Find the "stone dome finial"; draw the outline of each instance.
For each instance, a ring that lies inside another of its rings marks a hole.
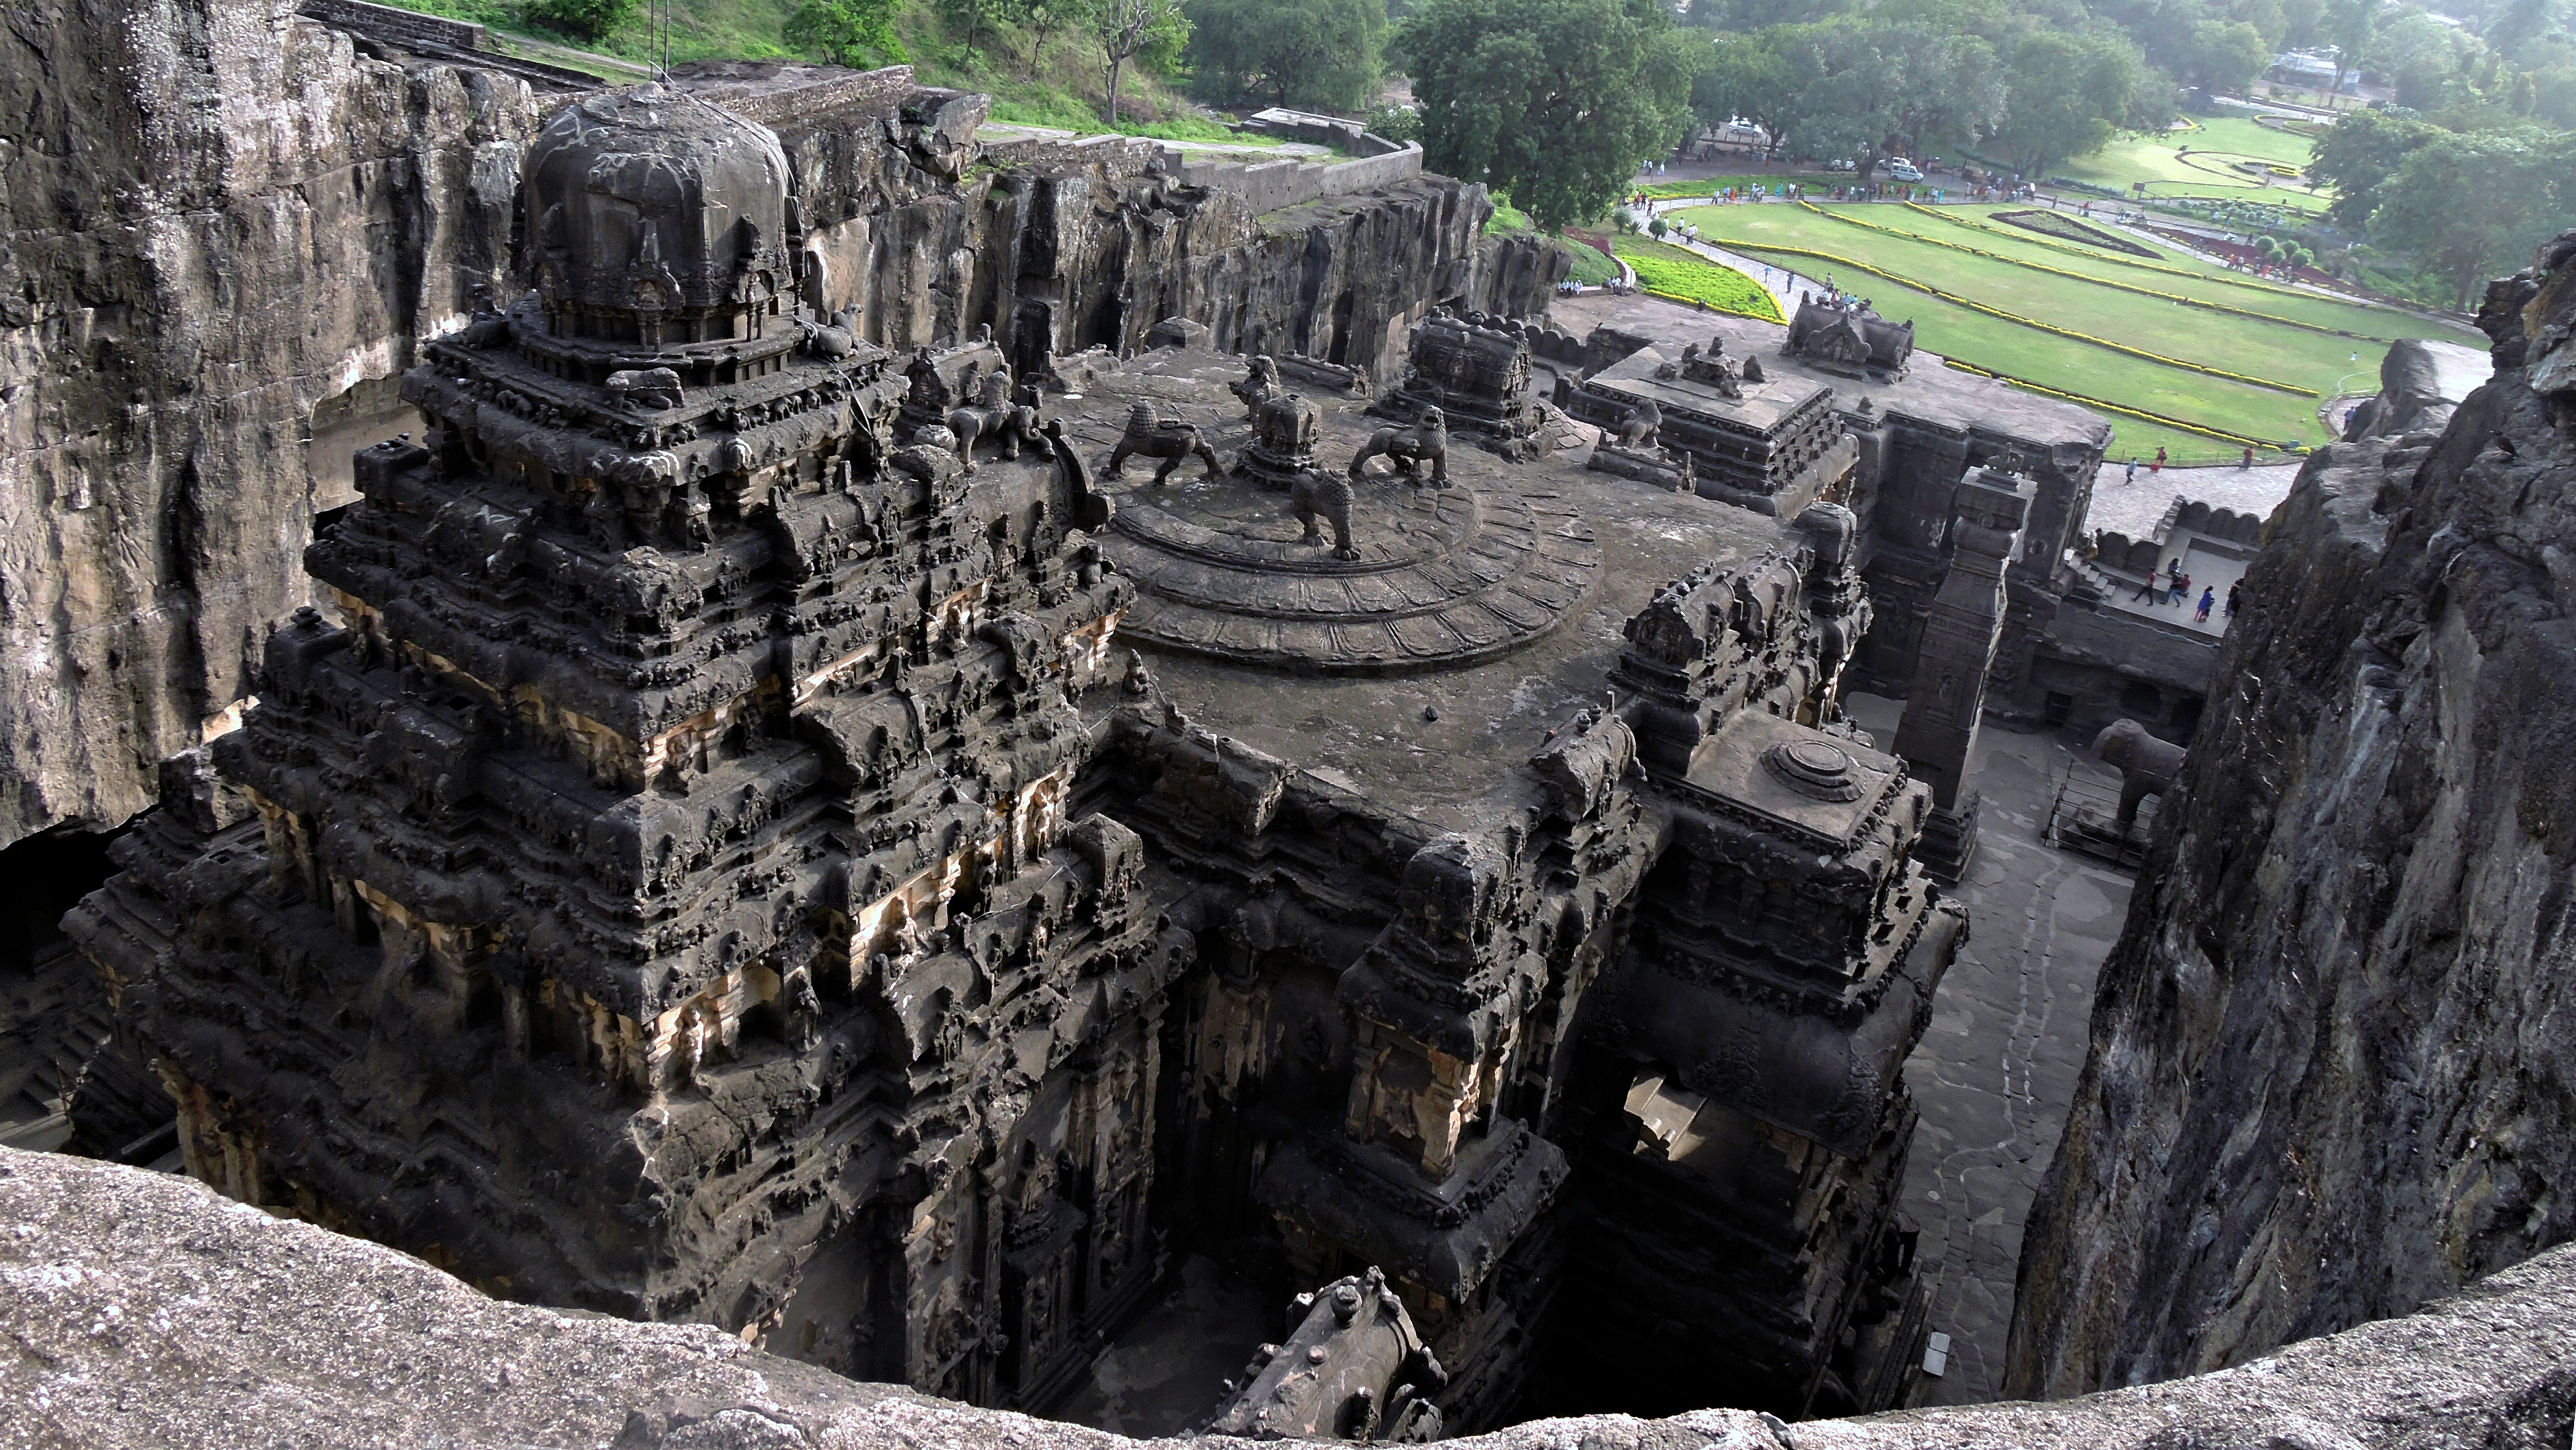
[[[659,84],[650,84],[568,105],[549,122],[528,154],[523,191],[531,269],[554,336],[665,347],[762,338],[793,297],[790,171],[781,143],[769,129]]]

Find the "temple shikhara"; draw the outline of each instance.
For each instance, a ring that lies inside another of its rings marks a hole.
[[[1059,297],[986,279],[939,299],[928,341],[890,331],[896,273],[847,267],[816,178],[846,161],[673,84],[579,97],[554,110],[519,167],[517,276],[401,380],[419,426],[354,458],[356,496],[304,555],[316,603],[274,634],[243,726],[168,769],[163,808],[116,849],[123,872],[74,915],[74,934],[178,1103],[187,1169],[235,1198],[403,1247],[502,1297],[712,1325],[847,1374],[1044,1414],[1165,1292],[1180,1256],[1215,1248],[1318,1295],[1239,1330],[1251,1367],[1214,1419],[1242,1431],[1420,1439],[1557,1409],[1864,1411],[1904,1402],[1928,1331],[1898,1190],[1917,1113],[1903,1071],[1968,922],[1949,894],[1976,840],[1966,762],[1981,704],[2047,669],[2042,625],[2069,589],[2061,557],[2108,434],[2090,415],[1908,360],[1911,328],[1819,303],[1792,330],[1715,318],[1688,337],[1561,334],[1436,297],[1398,317],[1390,367],[1344,317],[1253,333],[1230,319],[1089,322]],[[1017,191],[1031,259],[1081,224],[1071,185]],[[1892,752],[1844,718],[1846,689],[1914,696]],[[887,135],[945,113],[928,93],[885,101]],[[1197,205],[1176,171],[1152,179],[1171,206]]]

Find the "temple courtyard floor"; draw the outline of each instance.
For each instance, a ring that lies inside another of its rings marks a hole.
[[[2057,783],[2071,770],[2117,788],[2117,774],[2073,741],[2054,733],[2015,734],[1987,724],[1976,740],[1973,782],[1983,796],[1978,852],[1957,892],[1971,911],[1970,937],[1936,995],[1933,1023],[1906,1068],[1922,1113],[1900,1205],[1921,1227],[1917,1269],[1931,1293],[1931,1328],[1951,1337],[1946,1372],[1918,1394],[1921,1404],[1973,1404],[1998,1399],[2022,1236],[2031,1203],[2055,1150],[2084,1059],[2095,980],[2122,927],[2133,882],[2126,873],[2042,843]],[[1853,693],[1846,709],[1883,746],[1892,743],[1903,702]]]

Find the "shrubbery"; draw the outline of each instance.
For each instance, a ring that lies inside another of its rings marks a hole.
[[[1742,272],[1701,257],[1682,248],[1623,235],[1614,242],[1619,257],[1635,269],[1641,289],[1682,301],[1702,303],[1713,309],[1779,323],[1786,322],[1771,292]]]
[[[641,0],[526,0],[523,13],[529,23],[562,32],[581,39],[596,40],[618,26],[637,17],[642,11]]]

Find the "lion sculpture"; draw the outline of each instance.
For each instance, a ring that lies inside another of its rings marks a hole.
[[[1393,426],[1377,429],[1348,466],[1347,475],[1354,482],[1364,479],[1366,462],[1382,455],[1393,463],[1397,471],[1419,485],[1418,467],[1427,461],[1431,466],[1430,484],[1435,487],[1447,488],[1446,457],[1448,435],[1441,409],[1424,408],[1412,426]]]
[[[1323,543],[1319,523],[1329,520],[1335,532],[1330,556],[1348,562],[1360,558],[1351,535],[1351,510],[1355,493],[1349,478],[1309,469],[1299,471],[1291,487],[1290,509],[1305,529],[1300,542],[1311,546]]]
[[[1052,448],[1039,430],[1037,408],[1010,400],[1010,378],[999,369],[982,379],[978,401],[951,409],[945,417],[946,426],[955,435],[958,458],[968,473],[975,469],[974,448],[984,437],[995,436],[1001,438],[1003,460],[1018,460],[1023,445],[1033,448],[1039,457],[1052,457]]]
[[[1161,486],[1182,461],[1195,455],[1204,463],[1207,477],[1215,478],[1221,471],[1217,457],[1197,426],[1182,418],[1162,418],[1152,403],[1140,401],[1132,406],[1124,431],[1109,460],[1108,471],[1112,476],[1123,476],[1123,466],[1129,456],[1140,455],[1164,460],[1151,481]]]

